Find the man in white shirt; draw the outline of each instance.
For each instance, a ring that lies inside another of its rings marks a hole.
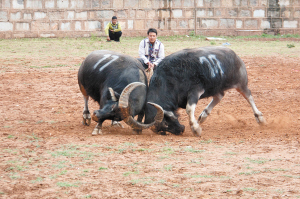
[[[148,38],[145,39],[140,42],[139,49],[139,56],[138,60],[141,62],[145,69],[154,69],[162,60],[165,56],[164,51],[164,46],[157,38],[157,30],[153,28],[150,28],[147,33],[148,34]]]

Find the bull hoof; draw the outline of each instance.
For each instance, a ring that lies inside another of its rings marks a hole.
[[[255,117],[258,124],[261,125],[266,125],[266,122],[264,118],[262,117],[264,116],[258,116],[256,117]]]
[[[160,132],[160,135],[167,135],[165,131],[161,131],[163,132]]]
[[[97,128],[95,128],[92,133],[92,136],[98,135],[102,135],[102,130]]]
[[[198,127],[194,128],[196,127],[192,127],[192,131],[194,135],[194,136],[199,137],[201,136],[202,129],[199,125]]]
[[[91,124],[91,118],[86,119],[84,118],[83,117],[82,124],[88,126]]]
[[[111,125],[111,126],[116,127],[124,128],[122,124],[120,122],[114,121],[113,121]]]
[[[207,119],[208,115],[206,111],[203,111],[200,115],[198,119],[198,122],[201,123],[202,123]]]
[[[132,134],[135,135],[141,135],[142,134],[142,130],[137,130],[133,129]]]

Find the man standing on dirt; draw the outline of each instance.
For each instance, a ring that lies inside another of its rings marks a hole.
[[[157,38],[157,30],[153,28],[150,28],[147,32],[148,37],[140,42],[139,47],[139,58],[137,59],[141,62],[145,69],[153,69],[162,61],[165,56],[164,51],[164,46]]]
[[[121,25],[118,23],[117,18],[118,17],[114,16],[112,17],[112,21],[108,23],[105,29],[105,32],[107,36],[107,40],[108,42],[112,41],[112,40],[116,42],[120,42],[120,38],[122,34],[121,30]]]

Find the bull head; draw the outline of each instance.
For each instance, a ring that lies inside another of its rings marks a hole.
[[[164,117],[164,113],[162,107],[157,104],[148,102],[148,104],[152,105],[153,106],[157,109],[157,113],[154,119],[154,122],[153,122],[149,124],[143,124],[135,120],[134,119],[129,113],[129,108],[130,108],[128,103],[130,94],[136,87],[141,86],[145,86],[145,84],[138,82],[133,82],[125,87],[120,96],[119,103],[119,108],[124,118],[125,118],[124,121],[125,122],[134,129],[146,129],[151,127],[156,124],[161,123]]]

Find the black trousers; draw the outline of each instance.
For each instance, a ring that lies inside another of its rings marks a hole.
[[[109,34],[110,40],[119,41],[120,41],[120,36],[121,38],[122,32],[121,31],[117,32],[113,32],[109,31]]]

